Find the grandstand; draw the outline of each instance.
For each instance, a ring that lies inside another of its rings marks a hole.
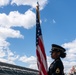
[[[38,75],[38,70],[36,70],[32,69],[19,66],[5,63],[1,62],[0,63],[0,75]]]

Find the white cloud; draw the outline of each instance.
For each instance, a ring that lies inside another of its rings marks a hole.
[[[8,37],[15,38],[23,38],[23,35],[20,34],[20,31],[9,28],[0,27],[0,35],[1,41],[3,39],[7,39]],[[1,42],[1,44],[2,44],[2,43]]]
[[[34,56],[26,57],[28,56],[24,56],[20,57],[20,60],[27,63],[35,63],[36,62],[36,58]],[[32,62],[33,61],[35,62]]]
[[[76,48],[76,39],[71,42],[63,44],[64,47],[69,49],[70,48]]]
[[[47,22],[47,19],[45,17],[44,22]]]
[[[8,47],[3,47],[5,46],[1,47],[0,45],[0,61],[3,62],[14,64],[15,64],[15,62],[18,58],[20,56],[14,53],[10,50],[9,49]]]
[[[0,47],[0,58],[5,57],[6,56],[6,52],[4,51],[2,47]]]
[[[53,22],[55,25],[56,22],[53,18]]]
[[[15,59],[16,61],[19,57],[19,55],[17,55],[9,50],[7,50],[7,59],[9,63],[15,64]]]
[[[17,6],[21,5],[25,5],[30,6],[33,8],[36,8],[37,2],[38,1],[40,6],[40,9],[43,9],[48,2],[48,0],[6,0],[7,1],[3,0],[0,0],[0,7],[5,6],[11,3],[11,5],[16,4]]]
[[[21,57],[20,57],[19,61],[21,61],[29,65],[27,66],[30,68],[37,69],[37,64],[36,57],[34,56],[27,57],[26,55]]]
[[[0,26],[3,27],[9,28],[12,27],[23,27],[27,29],[31,28],[32,27],[36,24],[35,19],[36,19],[35,14],[36,13],[34,13],[30,10],[27,11],[23,14],[21,14],[17,11],[12,11],[8,14],[10,15],[6,15],[5,13],[0,14]]]
[[[5,38],[4,40],[2,35],[2,38],[0,35],[0,47],[2,48],[4,45],[4,48],[10,45],[9,43],[5,41]],[[1,36],[1,32],[0,34]]]
[[[23,38],[23,37],[20,33],[19,31],[11,29],[12,28],[8,28],[3,26],[3,28],[1,25],[0,30],[0,61],[5,62],[16,64],[14,62],[18,57],[18,55],[17,55],[10,50],[9,49],[10,43],[6,41],[8,37],[11,38]]]
[[[24,5],[33,6],[31,7],[36,8],[37,2],[38,1],[40,6],[40,9],[43,9],[45,5],[46,5],[48,0],[16,0],[12,0],[11,4],[15,4],[14,3],[18,5],[19,6],[20,5]]]
[[[66,50],[67,55],[64,61],[65,69],[68,73],[68,71],[71,71],[69,70],[73,67],[72,66],[76,65],[76,39],[72,41],[73,42],[64,43],[62,46],[67,49]],[[66,69],[67,69],[68,70],[66,70]]]
[[[5,40],[7,39],[3,37],[6,37],[2,35],[6,34],[6,31],[4,29],[5,33],[0,33],[0,61],[9,63],[16,64],[14,63],[15,61],[16,59],[17,61],[18,55],[14,53],[10,50],[9,49],[10,43]],[[1,30],[0,29],[0,31],[1,31]],[[9,31],[9,30],[8,29],[8,31]],[[7,34],[8,36],[8,33]],[[12,34],[12,33],[11,32],[11,34]]]
[[[10,0],[0,0],[0,7],[4,6],[9,4]]]

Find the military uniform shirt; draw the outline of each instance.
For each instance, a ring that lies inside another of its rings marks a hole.
[[[63,64],[60,58],[57,59],[51,63],[50,67],[49,68],[48,75],[64,75],[64,71],[63,73],[64,68]]]

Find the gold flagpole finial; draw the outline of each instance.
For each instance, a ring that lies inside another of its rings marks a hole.
[[[39,21],[40,23],[40,18],[39,7],[39,2],[37,2],[36,10]]]

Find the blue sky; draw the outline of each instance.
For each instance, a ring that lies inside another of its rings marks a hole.
[[[67,57],[64,59],[61,60],[63,61],[65,68],[65,72],[69,72],[72,66],[75,65],[76,65],[76,45],[76,24],[76,0],[5,0],[0,0],[0,61],[18,65],[30,68],[37,69],[36,62],[36,47],[35,43],[36,35],[35,37],[36,31],[36,9],[35,9],[37,1],[39,2],[40,6],[40,13],[41,25],[43,37],[45,49],[47,57],[48,65],[53,61],[50,57],[50,53],[49,52],[51,49],[51,44],[57,44],[63,46],[65,49],[66,47]]]

